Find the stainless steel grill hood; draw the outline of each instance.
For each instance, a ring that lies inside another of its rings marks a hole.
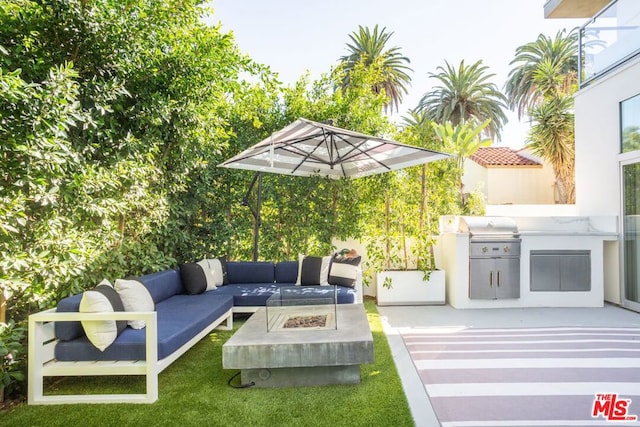
[[[459,232],[469,233],[473,239],[519,238],[517,225],[514,219],[507,217],[471,216],[462,216],[459,220]]]

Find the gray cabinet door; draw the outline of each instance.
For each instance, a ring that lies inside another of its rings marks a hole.
[[[530,259],[530,267],[531,271],[530,280],[530,287],[531,291],[560,291],[559,255],[553,254],[537,254],[532,252]]]
[[[580,254],[570,254],[560,257],[560,291],[591,291],[591,274],[590,257],[589,253],[582,253]]]
[[[495,258],[473,259],[470,259],[470,272],[469,299],[476,299],[520,298],[520,258]]]
[[[495,299],[496,297],[495,284],[497,279],[495,271],[494,272],[495,263],[493,259],[471,259],[470,260],[470,266],[469,277],[470,281],[469,286],[469,299]]]
[[[531,251],[530,258],[530,287],[531,291],[545,291],[549,292],[568,291],[590,291],[591,287],[591,274],[590,251],[578,250],[558,250],[556,251]]]
[[[495,262],[496,275],[497,277],[495,282],[496,298],[520,298],[520,258],[505,258],[503,259],[496,259]]]

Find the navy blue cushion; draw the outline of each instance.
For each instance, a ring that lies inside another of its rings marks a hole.
[[[54,332],[57,339],[64,340],[72,340],[85,335],[83,327],[79,321],[66,321],[64,322],[54,322]],[[60,300],[56,308],[56,312],[78,312],[81,299],[82,299],[82,294],[77,294]]]
[[[260,284],[239,284],[223,286],[212,292],[233,296],[233,305],[239,307],[243,307],[266,306],[266,300],[282,286],[294,286],[294,283],[264,283]],[[340,304],[346,304],[355,303],[356,299],[356,292],[354,289],[337,286],[337,302]],[[333,292],[333,287],[326,287],[327,292]],[[324,287],[313,287],[316,290]]]
[[[184,292],[179,271],[177,270],[165,270],[165,271],[149,274],[136,278],[147,287],[156,305],[160,302],[174,295],[179,294]],[[69,321],[67,322],[55,322],[54,327],[55,337],[61,340],[72,340],[85,335],[80,321]],[[78,294],[60,300],[56,309],[57,312],[78,312],[82,294]]]
[[[163,359],[178,349],[224,313],[232,308],[232,298],[212,291],[197,295],[177,295],[156,305],[158,325],[158,359]],[[60,341],[56,344],[55,357],[59,360],[69,361],[80,360],[142,360],[145,356],[145,329],[137,330],[128,327],[103,353],[94,347],[84,336],[70,341]]]
[[[182,283],[179,270],[172,269],[141,276],[137,279],[147,287],[156,305],[161,302],[174,295],[184,293],[184,289]]]
[[[263,283],[273,283],[275,278],[275,265],[270,262],[227,262],[227,275],[229,284],[245,284],[252,283],[256,284]]]
[[[339,286],[337,286],[337,304],[352,304],[356,302],[356,293],[355,289]]]
[[[295,283],[297,279],[298,271],[298,261],[285,261],[275,264],[275,283]]]
[[[267,299],[276,292],[280,285],[281,284],[269,283],[261,283],[259,284],[231,284],[219,287],[214,292],[220,293],[224,295],[228,295],[233,297],[233,306],[266,306]]]

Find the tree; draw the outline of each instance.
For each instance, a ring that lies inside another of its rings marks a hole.
[[[575,150],[573,99],[570,95],[550,98],[532,109],[530,113],[534,123],[529,134],[529,145],[534,153],[548,160],[552,165],[556,178],[556,185],[560,203],[575,203],[575,189],[574,176]]]
[[[529,133],[528,142],[535,153],[550,162],[556,175],[556,184],[560,203],[575,203],[575,179],[574,175],[575,149],[573,106],[573,95],[577,89],[578,42],[578,33],[574,29],[567,34],[563,29],[553,38],[541,34],[535,41],[516,48],[516,57],[510,62],[514,67],[510,72],[505,86],[510,108],[518,110],[519,118],[526,114],[533,120],[533,125]]]
[[[438,139],[442,141],[444,149],[455,156],[458,167],[462,170],[465,159],[469,158],[481,147],[485,147],[491,145],[491,139],[481,139],[480,134],[490,123],[489,118],[479,125],[468,123],[461,124],[454,126],[449,122],[442,124],[433,123],[433,126]]]
[[[567,34],[565,30],[560,30],[554,38],[540,34],[536,40],[517,48],[515,57],[510,63],[513,67],[509,73],[505,88],[510,110],[517,110],[519,118],[528,115],[530,109],[542,102],[549,88],[554,87],[560,89],[562,93],[569,93],[576,83],[578,68],[578,32],[574,29]],[[544,63],[545,69],[554,72],[543,79],[534,77],[540,74]]]
[[[358,63],[363,63],[366,68],[377,63],[383,77],[372,85],[373,92],[378,94],[384,91],[389,100],[385,105],[385,111],[396,109],[396,112],[403,96],[407,91],[407,87],[411,81],[409,74],[412,70],[408,65],[411,61],[401,54],[399,47],[388,48],[387,45],[394,32],[387,32],[384,26],[380,31],[377,24],[372,31],[367,27],[359,26],[359,30],[349,35],[351,42],[346,44],[350,53],[340,58],[343,73],[340,84],[343,91],[351,85],[351,74]]]
[[[262,199],[262,225],[260,236],[260,257],[269,260],[280,260],[293,259],[300,253],[322,254],[332,252],[332,239],[337,238],[359,237],[362,232],[362,226],[367,220],[364,214],[369,212],[367,206],[376,200],[365,196],[368,183],[375,182],[364,178],[355,180],[345,179],[339,180],[317,177],[295,177],[276,174],[264,175]],[[322,122],[332,119],[336,126],[374,135],[385,135],[393,129],[388,118],[382,113],[386,99],[384,95],[374,93],[369,89],[381,78],[376,67],[365,67],[363,63],[358,63],[351,72],[350,85],[343,91],[334,91],[339,74],[331,73],[323,74],[318,80],[309,81],[308,75],[303,76],[291,87],[282,89],[282,105],[280,122],[261,137],[247,143],[251,145],[266,137],[272,132],[300,117]],[[247,177],[253,174],[244,173]]]
[[[472,121],[478,124],[490,119],[489,125],[483,130],[487,136],[499,139],[501,131],[507,120],[504,110],[506,106],[506,99],[495,84],[488,81],[495,75],[488,73],[488,67],[483,65],[481,60],[467,67],[463,59],[457,69],[447,62],[445,67],[440,66],[437,68],[438,72],[429,74],[430,78],[438,80],[440,84],[436,86],[430,91],[424,94],[418,105],[418,110],[424,111],[431,120],[441,124],[449,122],[454,126]]]
[[[239,82],[239,73],[246,73],[260,83],[272,80],[269,73],[240,53],[229,34],[222,33],[219,27],[207,27],[201,19],[204,10],[198,0],[171,2],[136,0],[117,2],[74,0],[27,1],[7,0],[0,2],[0,122],[2,136],[0,190],[0,291],[8,297],[6,317],[20,322],[31,311],[51,306],[60,298],[83,290],[106,278],[110,280],[168,268],[197,257],[224,254],[234,227],[226,208],[234,195],[216,169],[230,140],[229,116],[238,114],[253,120],[259,111],[272,111],[277,97],[266,107],[257,103],[249,88]]]
[[[449,122],[442,124],[433,123],[433,127],[438,139],[442,142],[443,147],[445,151],[455,156],[457,168],[456,178],[460,196],[460,204],[463,210],[466,208],[467,202],[464,192],[462,180],[463,173],[464,161],[475,153],[479,148],[491,145],[491,139],[481,139],[480,134],[490,123],[489,118],[479,125],[472,122],[467,122],[454,126]]]

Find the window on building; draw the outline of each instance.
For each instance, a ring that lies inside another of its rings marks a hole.
[[[637,95],[620,103],[621,131],[621,148],[622,152],[627,152],[640,150],[640,95]]]

